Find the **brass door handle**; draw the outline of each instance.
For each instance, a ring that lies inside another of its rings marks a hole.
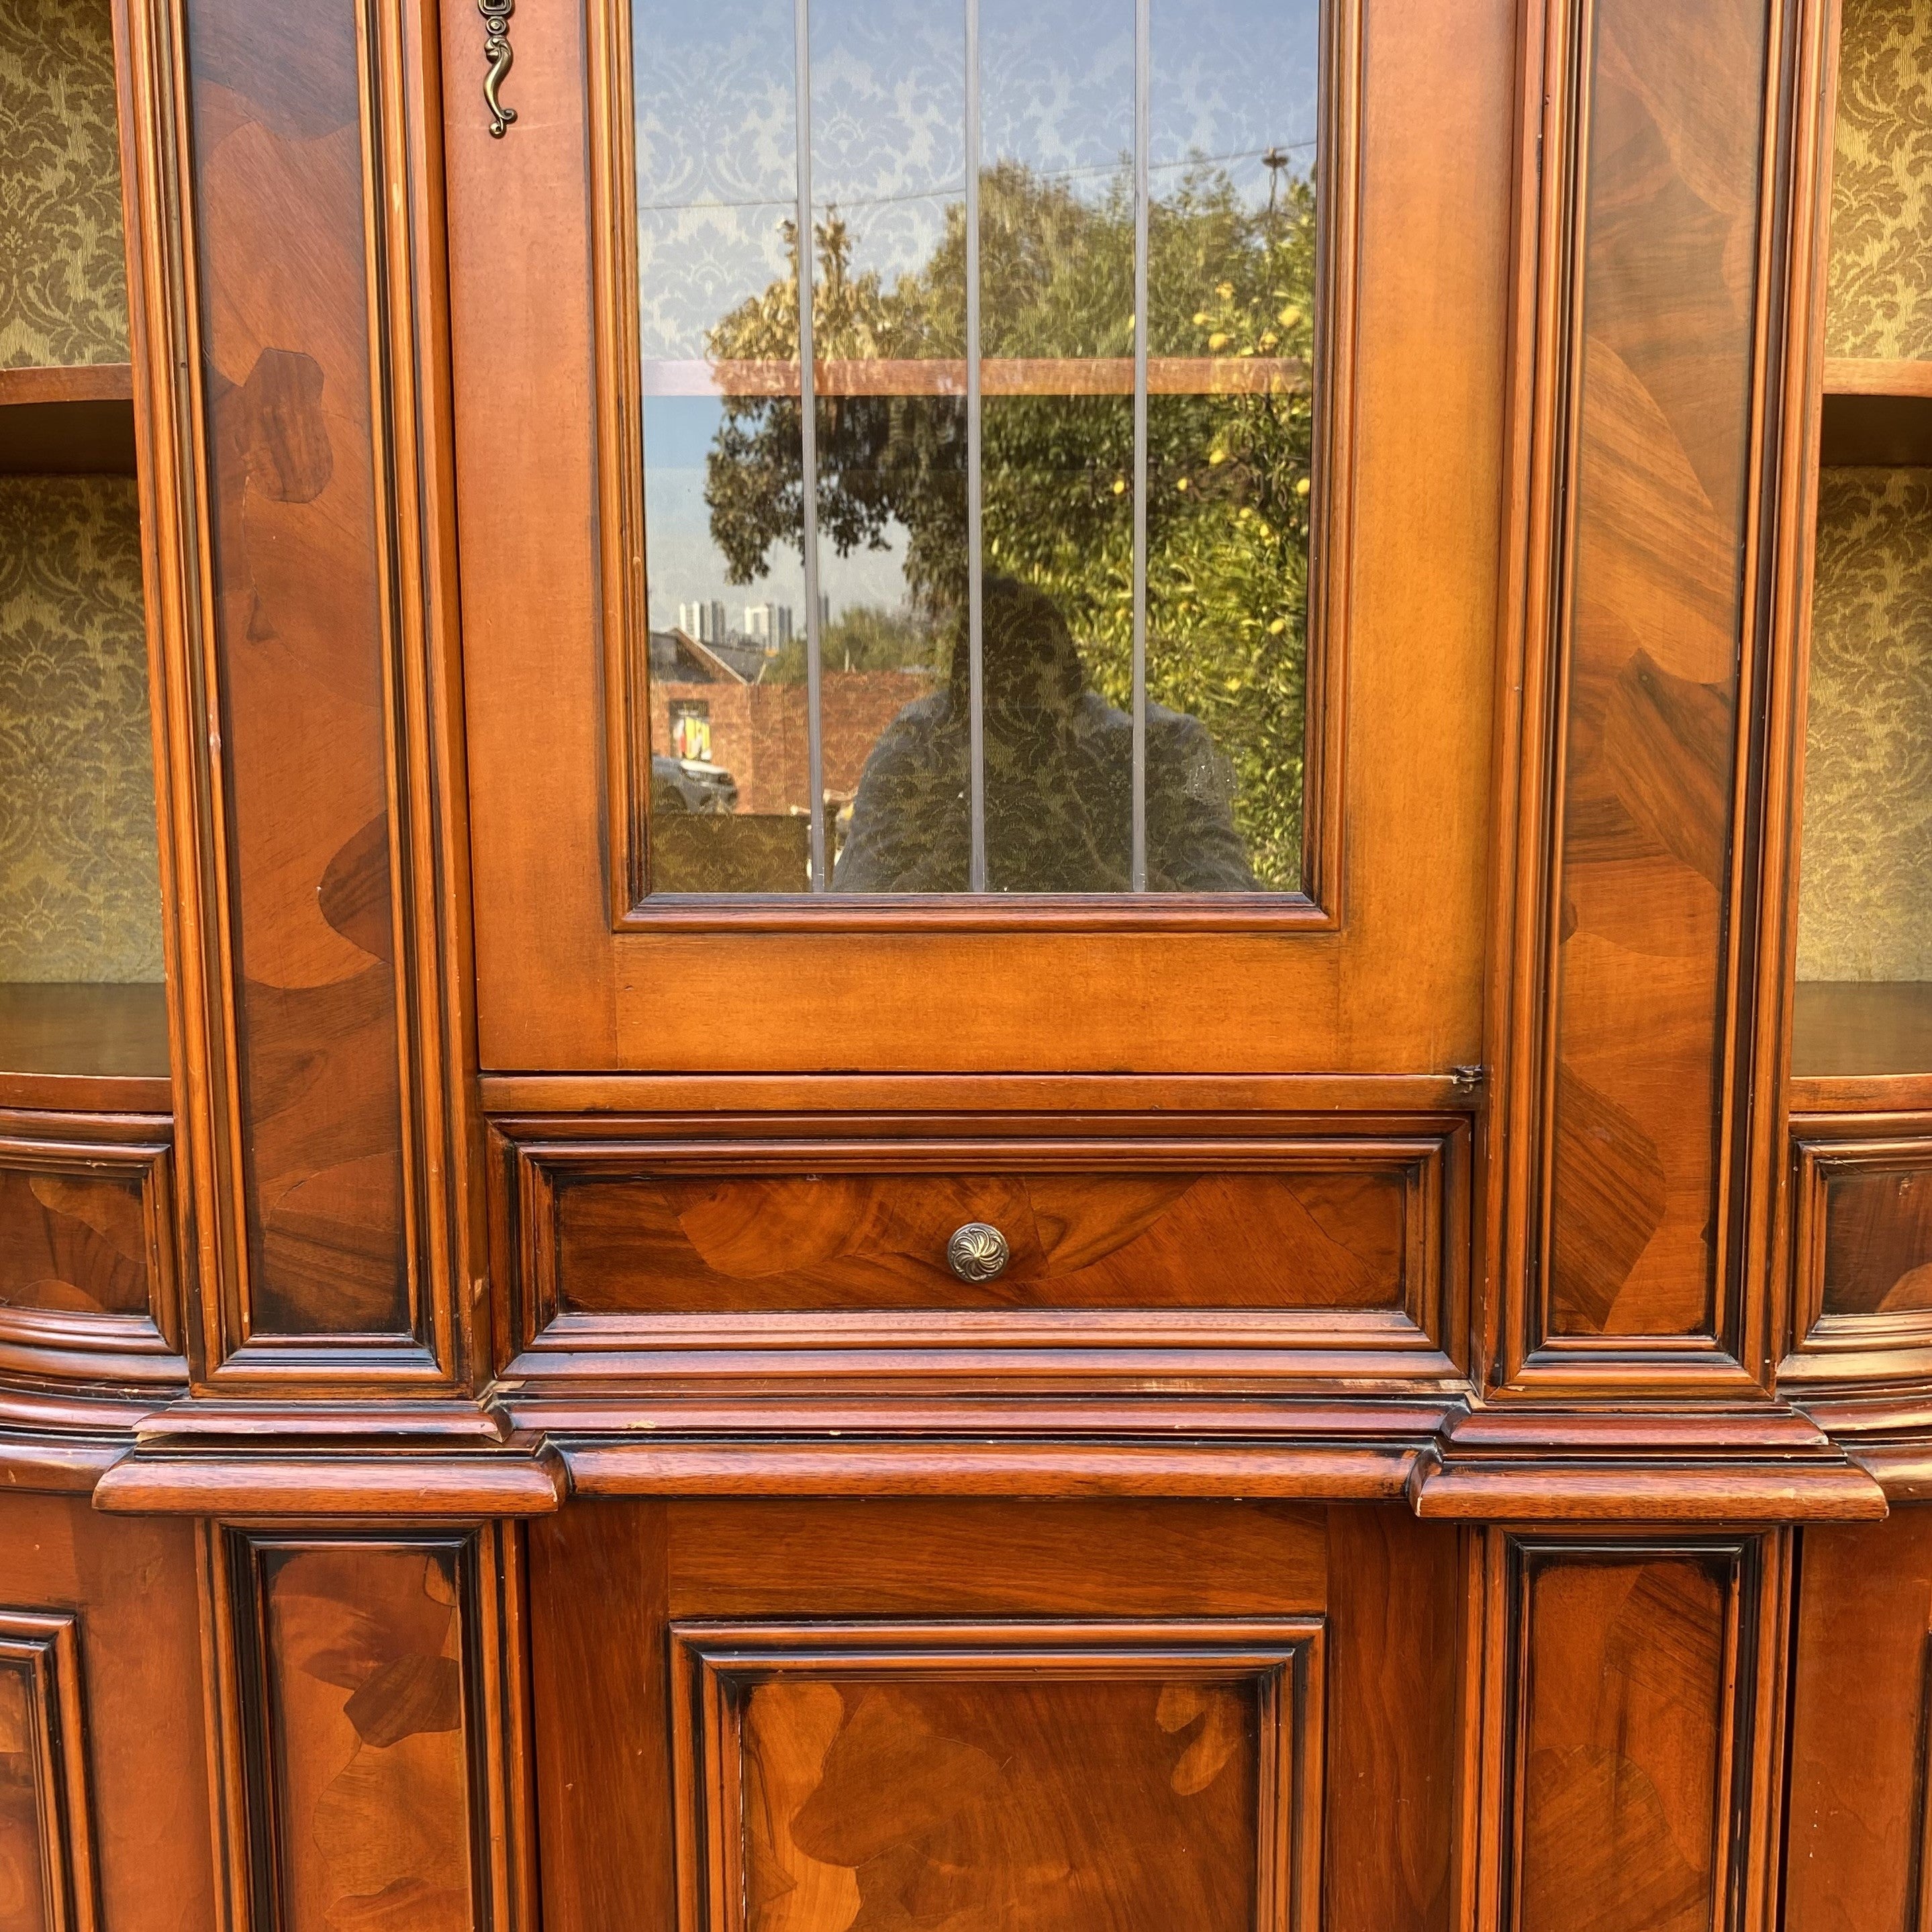
[[[973,1222],[963,1225],[953,1233],[947,1244],[946,1261],[950,1270],[961,1280],[975,1284],[991,1281],[1004,1272],[1010,1258],[1010,1247],[1006,1238],[997,1228],[983,1222]]]
[[[478,0],[478,9],[484,20],[486,32],[484,53],[489,68],[482,88],[490,117],[489,133],[500,139],[518,117],[514,109],[506,106],[500,100],[500,88],[512,65],[514,56],[509,37],[511,17],[514,11],[514,0]]]

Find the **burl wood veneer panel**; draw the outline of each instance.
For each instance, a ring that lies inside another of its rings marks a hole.
[[[1512,1556],[1511,1769],[1508,1921],[1514,1932],[1707,1932],[1723,1922],[1730,1889],[1732,1776],[1738,1746],[1738,1617],[1749,1556],[1739,1545],[1615,1550],[1528,1544]]]
[[[1829,1316],[1932,1311],[1932,1142],[1914,1148],[1901,1146],[1870,1152],[1848,1148],[1849,1159],[1834,1160],[1827,1149],[1820,1160],[1824,1215],[1821,1312]]]
[[[532,1678],[546,1921],[601,1932],[639,1924],[845,1932],[860,1927],[1312,1927],[1317,1880],[1329,1932],[1448,1932],[1455,1739],[1456,1539],[1399,1510],[1210,1504],[749,1502],[580,1504],[531,1528]]]
[[[681,1932],[728,1932],[800,1923],[831,1927],[994,1924],[1020,1932],[1158,1932],[1177,1924],[1222,1932],[1312,1924],[1318,1898],[1320,1620],[1105,1622],[857,1619],[835,1624],[674,1623],[671,1634]]]
[[[389,655],[370,350],[369,219],[362,116],[367,87],[351,0],[266,8],[250,0],[191,0],[187,9],[214,578],[213,589],[237,967],[237,1033],[252,1334],[404,1333],[410,1325],[386,668]]]
[[[0,476],[0,982],[159,982],[164,974],[155,797],[138,507],[132,478]]]
[[[98,1923],[76,1617],[70,1612],[27,1613],[0,1609],[0,1932],[92,1932]]]
[[[253,1688],[245,1721],[256,1758],[254,1783],[257,1828],[273,1836],[256,1853],[257,1884],[271,1888],[257,1904],[281,1932],[410,1927],[412,1932],[470,1932],[473,1923],[470,1766],[464,1647],[464,1543],[452,1538],[420,1544],[256,1540],[232,1551],[241,1618],[255,1620],[244,1641]]]
[[[1784,1923],[1785,1932],[1914,1932],[1925,1922],[1927,1764],[1932,1632],[1932,1509],[1906,1507],[1881,1524],[1806,1531],[1802,1543],[1791,1708]]]
[[[1932,979],[1932,470],[1826,469],[1821,474],[1805,755],[1797,973],[1806,982],[1922,982]]]
[[[1827,354],[1834,356],[1905,359],[1932,357],[1932,130],[1924,112],[1928,91],[1932,89],[1932,11],[1922,0],[1842,0],[1842,33],[1832,187],[1830,266],[1826,332]]]
[[[138,1171],[94,1174],[40,1171],[0,1164],[0,1309],[145,1317],[154,1287],[152,1250],[142,1174]]]
[[[868,1174],[578,1179],[560,1185],[555,1204],[558,1297],[562,1307],[587,1312],[1148,1307],[1400,1308],[1428,1256],[1412,1177],[1393,1162],[1378,1172]],[[1011,1250],[1006,1272],[983,1284],[961,1282],[946,1265],[946,1245],[955,1229],[976,1220],[999,1228]]]
[[[178,1932],[217,1925],[194,1526],[186,1522],[104,1518],[84,1496],[10,1493],[0,1498],[0,1926],[7,1932]]]
[[[0,0],[0,368],[125,362],[129,351],[112,31],[109,0]]]
[[[1712,1332],[1727,878],[1732,836],[1762,134],[1768,10],[1762,0],[1599,0],[1586,61],[1588,114],[1580,169],[1582,358],[1574,472],[1552,1035],[1556,1061],[1546,1322],[1555,1336],[1688,1336]]]

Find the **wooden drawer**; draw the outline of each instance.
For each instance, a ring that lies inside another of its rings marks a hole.
[[[1452,1244],[1461,1239],[1464,1125],[1438,1120],[1429,1131],[1226,1135],[1122,1132],[1073,1140],[990,1134],[929,1138],[632,1133],[556,1137],[555,1123],[504,1123],[501,1228],[515,1259],[514,1348],[539,1354],[595,1348],[854,1346],[1099,1346],[1163,1339],[1238,1346],[1440,1348]],[[948,1259],[955,1233],[975,1223],[998,1229],[1007,1250],[1004,1268],[987,1280],[962,1279]]]

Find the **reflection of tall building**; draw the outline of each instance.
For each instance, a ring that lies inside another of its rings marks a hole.
[[[728,635],[724,602],[715,600],[680,603],[678,626],[687,635],[706,644],[726,642]]]
[[[746,606],[744,613],[745,634],[748,638],[763,644],[768,652],[775,652],[793,639],[794,620],[793,607],[788,604],[768,603]]]

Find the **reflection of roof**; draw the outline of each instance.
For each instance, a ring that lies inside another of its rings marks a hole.
[[[691,637],[680,628],[650,632],[650,666],[653,676],[680,682],[746,684],[754,682],[766,656],[762,644],[755,641],[706,644]]]

